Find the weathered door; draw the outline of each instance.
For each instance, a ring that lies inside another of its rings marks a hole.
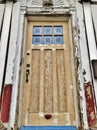
[[[71,55],[70,51],[71,51],[69,39],[69,35],[68,22],[55,22],[51,21],[53,22],[29,22],[28,24],[27,39],[26,47],[25,64],[24,69],[25,73],[24,78],[24,84],[22,98],[22,110],[21,119],[22,125],[46,126],[51,125],[57,126],[60,125],[60,126],[65,125],[75,125],[75,118],[74,103],[74,99],[72,81],[71,57]],[[46,118],[51,118],[49,119]]]

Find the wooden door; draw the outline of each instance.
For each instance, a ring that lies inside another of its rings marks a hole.
[[[69,35],[68,22],[29,22],[28,25],[27,40],[26,47],[25,64],[24,69],[25,73],[24,78],[24,82],[22,98],[22,110],[21,119],[22,125],[46,126],[51,125],[49,126],[68,125],[75,125],[75,123],[74,99],[72,83],[72,75],[70,51],[72,49],[70,48]],[[47,115],[51,117],[50,119],[46,119]]]

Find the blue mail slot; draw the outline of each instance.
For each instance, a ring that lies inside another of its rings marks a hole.
[[[72,126],[23,126],[25,127],[21,127],[20,130],[77,130],[76,127]]]

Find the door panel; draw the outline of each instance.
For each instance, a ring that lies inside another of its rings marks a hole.
[[[71,64],[69,36],[68,27],[68,22],[29,22],[28,27],[28,34],[27,38],[25,62],[24,68],[25,72],[27,72],[24,76],[24,82],[22,98],[22,105],[21,124],[23,125],[46,126],[50,125],[52,126],[57,125],[61,126],[62,125],[74,125],[75,119],[74,97],[73,93],[72,84],[72,71]],[[48,121],[45,117],[48,113],[51,117]],[[28,64],[31,66],[27,67],[27,65]]]

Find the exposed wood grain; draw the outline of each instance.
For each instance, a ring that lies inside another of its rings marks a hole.
[[[12,4],[14,3],[7,1],[5,9],[4,19],[3,24],[1,37],[1,41],[0,54],[0,67],[1,65],[0,70],[0,94],[1,96],[1,92],[3,80],[5,64],[7,51],[8,43],[9,33],[11,18],[12,8]],[[6,22],[7,20],[7,24]]]
[[[39,50],[35,50],[35,52],[33,49],[32,54],[32,67],[31,68],[32,72],[31,76],[32,74],[31,81],[32,79],[31,87],[30,102],[30,112],[34,112],[32,113],[36,112],[39,112],[39,84],[40,78],[39,80],[40,75],[40,71],[39,73],[40,67],[40,54]]]
[[[57,50],[57,65],[58,79],[57,84],[58,82],[58,111],[61,112],[65,112],[66,108],[66,103],[65,105],[66,101],[66,95],[65,80],[65,71],[64,66],[65,68],[64,63],[64,50]]]
[[[40,50],[40,80],[39,93],[39,112],[44,112],[44,50]]]
[[[57,77],[57,63],[56,65],[57,61],[56,54],[56,50],[52,50],[52,55],[53,59],[52,57],[53,62],[52,60],[53,64],[53,112],[58,112],[58,90]]]
[[[52,114],[52,118],[50,120],[46,120],[43,115],[43,117],[38,116],[40,115],[36,113],[31,113],[29,116],[28,122],[29,126],[33,125],[34,126],[63,126],[68,125],[68,119],[69,115],[68,117],[69,113],[59,113],[56,115]],[[70,124],[73,125],[73,124],[74,123]]]
[[[44,56],[45,63],[43,64],[45,64],[44,68],[45,72],[44,71],[45,75],[44,77],[45,77],[44,83],[45,89],[45,98],[44,96],[45,104],[45,112],[47,113],[51,113],[52,112],[53,102],[53,97],[52,93],[53,95],[52,90],[53,87],[52,84],[53,86],[52,81],[52,51],[51,50],[45,51],[45,58]]]

